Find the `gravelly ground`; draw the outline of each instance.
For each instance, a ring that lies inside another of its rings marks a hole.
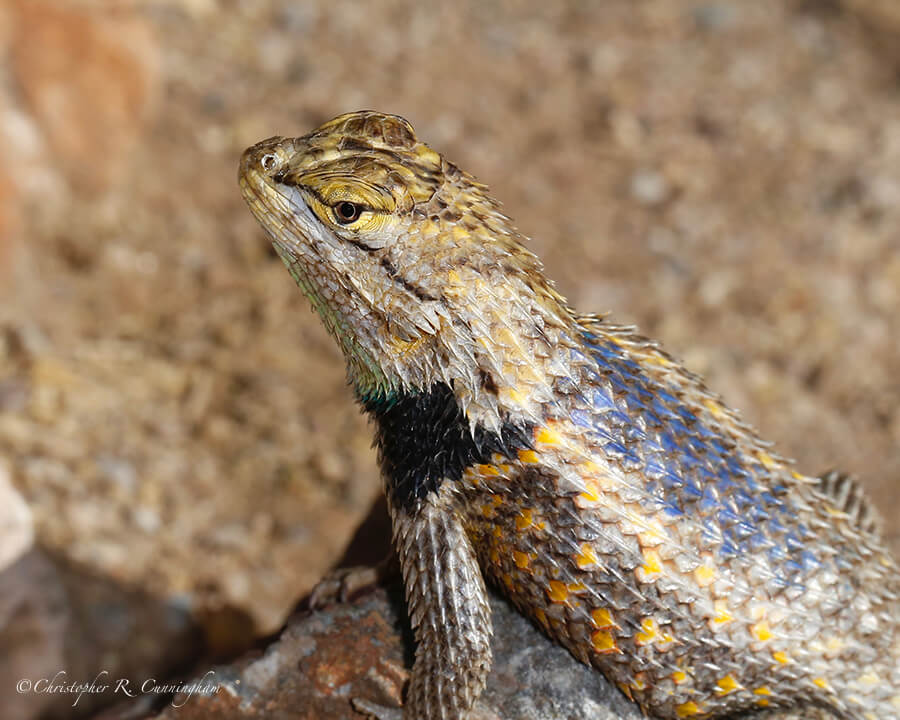
[[[392,0],[375,3],[184,0],[109,3],[16,0],[0,10],[0,138],[0,453],[33,511],[41,542],[113,578],[161,595],[179,594],[199,608],[239,607],[269,632],[336,557],[379,486],[367,428],[350,400],[338,352],[272,253],[239,196],[234,175],[242,148],[272,134],[301,134],[336,113],[368,107],[408,116],[422,137],[493,187],[571,301],[582,310],[607,311],[658,338],[808,472],[837,466],[860,475],[886,516],[894,549],[900,549],[900,91],[900,18],[891,2],[679,1],[432,4]]]

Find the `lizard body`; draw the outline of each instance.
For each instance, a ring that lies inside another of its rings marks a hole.
[[[403,718],[465,719],[483,687],[490,664],[491,625],[484,580],[495,583],[520,609],[577,658],[599,669],[654,718],[724,717],[759,709],[779,718],[843,717],[858,720],[900,719],[900,575],[855,487],[833,476],[817,480],[799,473],[677,361],[635,331],[571,309],[485,187],[417,139],[410,124],[396,116],[361,111],[341,116],[301,138],[270,138],[245,151],[240,165],[241,191],[285,264],[341,346],[358,400],[376,422],[376,437],[409,609],[418,644]]]

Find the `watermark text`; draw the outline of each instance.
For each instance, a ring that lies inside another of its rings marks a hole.
[[[133,698],[143,694],[173,695],[172,707],[182,707],[193,695],[206,696],[216,695],[220,687],[216,681],[214,671],[210,670],[199,679],[181,682],[166,682],[151,677],[138,682],[132,678],[113,678],[107,670],[100,671],[92,680],[74,680],[63,669],[53,676],[35,679],[23,678],[16,683],[16,689],[19,694],[29,693],[73,696],[71,707],[76,707],[84,697],[108,692]]]

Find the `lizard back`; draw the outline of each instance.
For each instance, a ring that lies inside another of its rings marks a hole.
[[[743,709],[822,703],[850,717],[884,718],[897,716],[897,689],[900,684],[900,649],[897,568],[869,527],[860,527],[814,479],[801,475],[777,455],[698,381],[655,346],[627,329],[592,321],[581,333],[584,348],[570,351],[577,358],[578,374],[558,387],[558,401],[546,407],[546,421],[533,429],[532,447],[471,467],[464,476],[460,497],[485,570],[527,614],[583,661],[602,669],[644,707],[661,717],[719,716]]]

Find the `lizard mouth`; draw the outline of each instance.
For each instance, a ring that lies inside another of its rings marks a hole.
[[[355,306],[371,314],[376,308],[372,297],[354,276],[366,253],[358,247],[337,237],[317,218],[301,188],[281,181],[282,171],[298,153],[293,141],[273,137],[248,149],[242,157],[238,178],[243,197],[269,238],[278,256],[329,327],[345,327],[344,315],[348,307]]]
[[[265,141],[245,152],[240,165],[239,184],[243,198],[265,231],[280,257],[287,262],[296,263],[304,256],[311,255],[319,262],[326,260],[316,246],[324,234],[327,243],[327,232],[317,232],[316,221],[300,192],[296,188],[282,184],[261,170],[266,147],[271,141]]]

